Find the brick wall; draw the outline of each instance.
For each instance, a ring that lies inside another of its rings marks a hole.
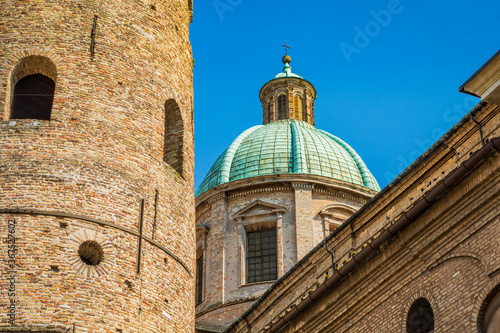
[[[476,168],[439,199],[409,226],[387,241],[355,270],[333,287],[321,298],[305,309],[279,332],[405,332],[410,307],[417,299],[424,298],[430,303],[434,316],[434,332],[481,332],[482,319],[488,300],[494,297],[500,283],[499,269],[500,265],[498,240],[500,236],[498,207],[499,153],[495,150]],[[338,230],[328,242],[328,246],[334,253],[335,264],[340,268],[353,260],[353,256],[379,235],[447,176],[453,172],[482,147],[477,125],[467,117],[430,153],[426,153],[405,176],[362,209],[361,213]],[[266,332],[326,281],[332,274],[330,256],[319,244],[308,257],[255,306],[254,310],[232,328],[232,332]],[[481,103],[474,110],[474,116],[482,125],[483,136],[487,139],[499,138],[500,133],[499,106]]]
[[[11,299],[0,297],[0,329],[67,329],[75,323],[78,332],[192,332],[194,327],[194,239],[192,57],[189,39],[190,8],[187,0],[170,0],[153,3],[147,1],[18,1],[5,3],[0,14],[1,31],[0,70],[0,222],[0,282],[2,290],[8,290],[10,274],[15,274],[15,323],[9,323],[8,309]],[[50,121],[9,119],[11,91],[19,76],[35,71],[57,81]],[[181,133],[181,149],[174,150],[182,164],[164,161],[165,102],[173,99],[178,106],[176,137]],[[92,238],[100,234],[106,260],[94,270],[78,271],[82,267],[78,259],[78,241]],[[136,275],[140,199],[145,199],[141,273]],[[16,251],[14,270],[7,267],[9,220],[15,220]],[[57,72],[37,65],[29,58],[52,62]],[[90,52],[94,15],[96,19],[94,57]],[[11,213],[20,209],[39,210],[40,214]],[[36,69],[20,71],[15,68],[21,62]]]
[[[246,276],[246,232],[275,229],[277,237],[277,268],[278,278],[290,269],[319,242],[325,238],[324,220],[320,213],[325,208],[335,204],[350,208],[350,215],[373,195],[373,191],[360,186],[320,176],[290,174],[282,174],[277,182],[274,175],[250,178],[232,182],[207,191],[197,198],[196,216],[197,224],[210,229],[199,228],[198,247],[203,250],[204,262],[204,299],[196,308],[196,325],[207,328],[224,328],[241,315],[260,296],[276,281],[267,281],[248,283]],[[318,191],[314,190],[317,185]]]

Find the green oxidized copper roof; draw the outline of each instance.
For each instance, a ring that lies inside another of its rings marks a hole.
[[[285,65],[283,68],[283,72],[280,73],[275,76],[274,79],[290,77],[293,77],[303,79],[301,76],[291,72],[291,68],[289,64],[290,63],[285,63]]]
[[[358,154],[346,143],[340,139],[324,131],[316,129],[313,125],[300,120],[293,120],[287,119],[252,127],[240,134],[233,142],[218,158],[196,192],[196,196],[218,185],[241,179],[265,175],[293,173],[318,175],[336,179],[363,186],[376,191],[381,191],[379,185]]]

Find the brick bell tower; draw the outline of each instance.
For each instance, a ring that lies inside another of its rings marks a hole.
[[[0,231],[2,239],[0,250],[0,332],[192,332],[194,328],[194,203],[193,183],[194,152],[193,141],[193,65],[188,26],[192,19],[192,0],[137,1],[127,0],[104,0],[100,1],[66,0],[38,1],[17,0],[4,3],[0,15],[0,119]]]

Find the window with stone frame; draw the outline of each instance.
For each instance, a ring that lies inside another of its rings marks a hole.
[[[202,255],[197,258],[196,263],[196,285],[195,294],[196,302],[196,306],[202,303],[203,299],[203,276],[204,272],[203,267],[203,255]]]
[[[278,119],[276,120],[286,119],[288,118],[287,111],[287,99],[286,95],[283,94],[278,97]]]
[[[277,256],[276,233],[276,229],[268,229],[270,230],[265,230],[247,233],[247,283],[252,283],[275,280],[277,279]]]

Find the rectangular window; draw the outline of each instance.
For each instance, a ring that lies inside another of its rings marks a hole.
[[[203,298],[203,256],[201,256],[197,259],[196,264],[196,305],[198,305],[202,302]]]
[[[280,95],[278,98],[278,119],[276,120],[288,119],[287,100],[286,95]]]
[[[277,279],[277,268],[276,229],[269,230],[247,233],[247,282],[250,283],[275,280]]]

